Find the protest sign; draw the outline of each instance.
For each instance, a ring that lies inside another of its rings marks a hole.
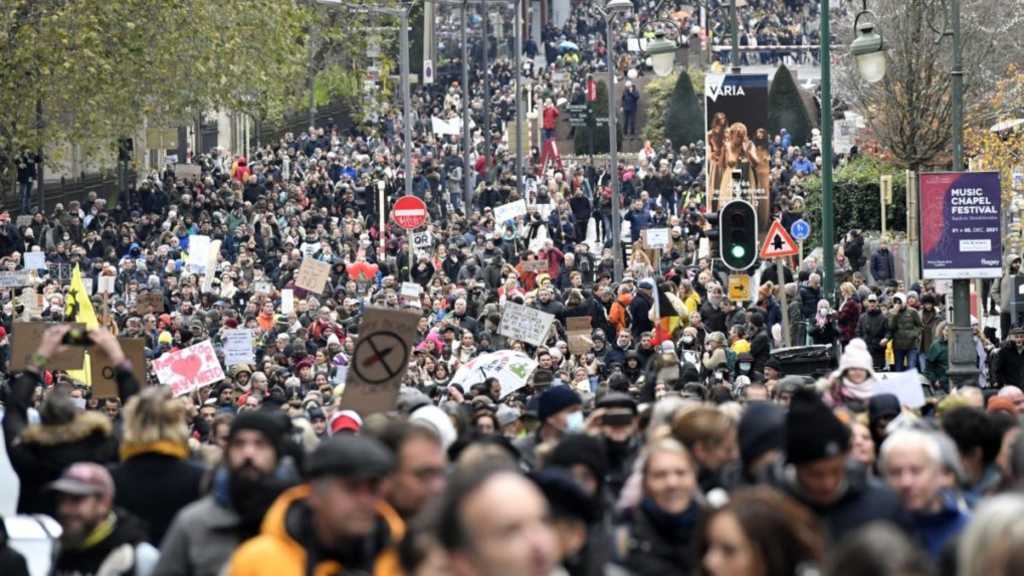
[[[273,285],[269,282],[261,280],[254,283],[254,288],[257,294],[270,294],[273,290]]]
[[[590,351],[593,342],[591,338],[591,322],[592,318],[589,316],[574,317],[566,318],[566,322],[567,342],[570,353],[575,354],[584,354]]]
[[[151,314],[160,314],[164,312],[164,299],[163,294],[156,292],[147,292],[137,295],[135,305],[136,313],[140,315]]]
[[[42,322],[14,322],[12,328],[12,335],[10,367],[12,373],[23,370],[29,366],[31,358],[36,352],[46,329],[57,324]],[[83,366],[85,349],[77,346],[68,346],[62,351],[56,353],[48,359],[45,367],[49,370],[80,370]],[[81,330],[85,330],[85,324],[77,323],[71,326]]]
[[[411,233],[413,247],[417,250],[429,250],[433,245],[433,240],[430,232],[426,230],[416,231]]]
[[[500,224],[516,218],[517,217],[526,215],[527,211],[527,206],[525,200],[520,200],[508,203],[495,207],[493,212],[496,223]]]
[[[304,289],[317,294],[322,294],[330,275],[330,266],[328,263],[309,258],[304,258],[298,272],[295,282],[296,287]]]
[[[32,270],[27,270],[4,271],[0,271],[0,289],[8,289],[21,287],[30,285],[32,277]]]
[[[670,236],[668,228],[653,228],[643,230],[644,237],[646,248],[651,249],[664,249],[670,245]]]
[[[174,170],[175,178],[179,180],[185,180],[190,178],[195,179],[200,178],[202,170],[200,165],[193,164],[174,164]]]
[[[413,282],[402,282],[400,289],[400,295],[404,297],[415,299],[419,298],[423,290],[420,284]]]
[[[214,349],[209,339],[187,348],[163,355],[152,361],[152,367],[160,383],[171,387],[172,394],[176,397],[186,394],[194,390],[223,380],[225,376]]]
[[[189,238],[189,247],[188,254],[189,258],[188,267],[191,272],[198,274],[205,274],[209,259],[210,254],[211,240],[210,236],[200,235],[191,235]]]
[[[507,302],[504,309],[499,327],[499,334],[515,340],[519,340],[539,347],[545,340],[555,316],[523,305]]]
[[[15,223],[18,228],[26,227],[31,226],[33,219],[33,214],[23,214],[16,217]]]
[[[537,273],[546,272],[549,270],[549,263],[545,260],[538,260],[528,260],[523,263],[523,267],[524,271]]]
[[[97,294],[112,294],[115,292],[116,278],[115,276],[103,275],[98,276]]]
[[[94,396],[101,397],[115,397],[119,396],[114,370],[115,366],[105,352],[97,346],[89,347],[92,390]],[[145,355],[145,338],[129,338],[119,337],[118,340],[125,355],[132,365],[132,372],[141,387],[146,385],[147,365]]]
[[[45,260],[45,253],[38,251],[31,251],[23,253],[24,269],[29,270],[44,270],[48,268]]]
[[[294,313],[294,289],[283,289],[281,292],[281,313],[287,315]]]
[[[414,313],[371,307],[366,310],[359,327],[358,336],[346,376],[346,384],[340,408],[354,410],[364,418],[369,415],[393,409],[404,376],[408,368],[413,339],[421,315]]]
[[[232,329],[223,331],[223,341],[224,363],[228,368],[240,364],[253,364],[255,360],[253,345],[254,339],[253,330],[249,329]]]
[[[895,395],[899,399],[901,406],[909,407],[914,409],[919,408],[925,404],[925,399],[919,373],[915,370],[900,372],[876,373],[876,381],[873,388],[873,394],[877,395],[886,393]]]

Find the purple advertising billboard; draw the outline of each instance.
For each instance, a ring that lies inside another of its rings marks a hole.
[[[920,228],[922,276],[927,279],[957,279],[996,278],[1002,276],[1001,202],[999,172],[942,172],[920,174]]]

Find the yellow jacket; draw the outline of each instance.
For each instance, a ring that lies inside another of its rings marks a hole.
[[[309,496],[310,488],[307,483],[290,489],[279,496],[267,512],[262,523],[260,535],[245,542],[236,551],[229,562],[227,576],[306,576],[307,553],[303,543],[296,541],[286,528],[285,523],[289,508]],[[405,525],[397,513],[387,504],[382,502],[378,507],[378,512],[386,523],[389,531],[389,544],[378,556],[373,569],[373,576],[403,576],[395,547],[404,535]],[[334,560],[322,560],[314,567],[310,576],[329,576],[345,574],[344,566]]]

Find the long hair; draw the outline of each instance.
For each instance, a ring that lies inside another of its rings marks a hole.
[[[159,442],[171,442],[182,445],[187,445],[188,433],[185,417],[185,405],[178,399],[174,398],[168,388],[154,386],[146,388],[128,401],[125,407],[123,428],[125,444],[143,445]]]
[[[813,513],[799,503],[772,488],[761,486],[737,491],[728,504],[709,513],[703,520],[697,534],[697,561],[700,562],[710,547],[708,534],[713,520],[724,514],[732,514],[757,555],[756,561],[763,567],[763,576],[789,576],[800,573],[800,569],[817,565],[822,561],[824,545],[823,531]],[[702,568],[700,574],[707,573]]]

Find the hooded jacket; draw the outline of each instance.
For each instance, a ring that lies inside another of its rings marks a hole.
[[[105,415],[95,412],[79,412],[70,421],[62,423],[48,423],[28,425],[27,413],[35,387],[42,384],[39,374],[25,370],[15,378],[8,395],[3,423],[4,437],[11,463],[21,482],[18,509],[19,513],[52,513],[50,501],[43,493],[45,485],[57,479],[65,468],[76,462],[85,461],[107,464],[117,461],[117,440],[114,436],[111,422]],[[125,402],[138,391],[139,386],[131,371],[119,366],[115,368],[115,379],[118,385],[119,395]]]
[[[265,516],[260,535],[244,543],[231,558],[227,571],[228,576],[323,576],[341,574],[366,574],[376,576],[389,576],[401,573],[396,546],[405,534],[405,526],[396,511],[382,501],[378,506],[378,521],[374,532],[361,541],[360,552],[363,557],[363,566],[345,566],[337,558],[327,557],[312,532],[311,512],[306,502],[311,489],[307,483],[288,490],[277,499]]]
[[[992,294],[992,300],[999,300],[1000,310],[1002,314],[1010,314],[1011,304],[1011,299],[1014,293],[1014,282],[1017,277],[1024,281],[1024,274],[1019,273],[1015,275],[1011,273],[1010,268],[1013,262],[1022,260],[1020,255],[1007,255],[1006,262],[1006,270],[999,282],[993,283]]]

